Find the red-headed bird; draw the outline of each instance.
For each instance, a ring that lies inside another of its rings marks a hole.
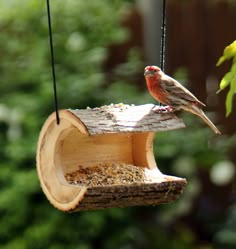
[[[149,92],[155,99],[163,104],[168,105],[168,107],[164,107],[165,110],[175,111],[183,109],[194,114],[199,116],[216,134],[222,134],[208,118],[204,113],[202,109],[205,105],[200,101],[189,91],[177,81],[169,76],[162,72],[160,68],[156,66],[146,66],[144,72],[144,74]]]

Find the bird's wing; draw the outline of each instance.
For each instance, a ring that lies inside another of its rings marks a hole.
[[[166,75],[163,75],[162,78],[162,83],[164,87],[168,93],[168,94],[178,96],[182,99],[184,99],[191,102],[196,102],[200,104],[200,106],[204,106],[206,105],[199,100],[188,90],[177,81],[174,79]]]

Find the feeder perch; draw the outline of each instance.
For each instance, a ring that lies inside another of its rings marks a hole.
[[[185,179],[162,174],[157,167],[153,153],[153,140],[155,133],[184,127],[183,121],[171,113],[158,114],[152,110],[155,105],[149,104],[137,106],[132,105],[116,104],[98,108],[78,110],[61,110],[59,114],[61,124],[57,125],[55,113],[51,114],[44,124],[39,137],[37,152],[37,170],[42,189],[51,204],[60,210],[70,212],[74,211],[100,209],[114,207],[124,207],[138,205],[154,205],[172,202],[179,197],[186,183]]]

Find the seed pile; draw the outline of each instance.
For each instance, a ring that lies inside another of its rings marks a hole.
[[[160,172],[156,169],[149,169],[142,167],[135,166],[130,164],[120,163],[113,163],[111,164],[101,164],[94,166],[88,167],[78,166],[78,170],[74,172],[66,174],[65,177],[68,183],[72,184],[76,184],[90,186],[92,187],[97,186],[112,185],[133,184],[137,184],[157,181],[160,180]]]

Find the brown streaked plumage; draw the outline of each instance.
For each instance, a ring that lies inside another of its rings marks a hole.
[[[149,92],[155,99],[163,104],[170,106],[173,111],[183,109],[194,114],[199,116],[216,134],[222,134],[208,118],[205,114],[202,109],[206,105],[199,100],[188,90],[177,81],[169,76],[162,72],[160,68],[156,66],[146,66],[144,72],[144,74]]]

